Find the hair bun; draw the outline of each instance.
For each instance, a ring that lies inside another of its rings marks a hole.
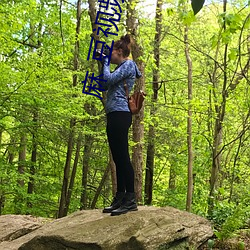
[[[133,41],[131,36],[129,34],[125,34],[127,35],[121,36],[121,38],[117,41],[115,41],[113,47],[116,49],[122,49],[122,53],[124,57],[128,57],[130,53],[131,46]]]
[[[125,34],[127,35],[121,37],[121,40],[128,45],[129,44],[131,43],[130,35],[129,34]]]

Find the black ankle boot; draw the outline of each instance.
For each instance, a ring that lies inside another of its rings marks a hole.
[[[136,202],[135,193],[130,192],[126,192],[124,197],[123,199],[120,207],[116,209],[111,212],[111,216],[120,215],[120,214],[124,214],[130,211],[136,211],[138,210]]]
[[[125,192],[116,192],[116,193],[115,197],[114,197],[112,202],[110,206],[109,207],[105,207],[103,210],[103,213],[109,213],[116,209],[120,207],[125,194]]]

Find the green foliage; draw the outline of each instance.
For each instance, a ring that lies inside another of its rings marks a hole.
[[[239,250],[245,250],[245,243],[243,242],[239,242],[238,245]]]
[[[229,217],[233,214],[235,207],[236,206],[232,203],[228,203],[227,201],[219,201],[217,202],[216,202],[214,207],[212,217],[210,218],[214,223],[215,225],[219,226],[223,224],[227,219]]]
[[[215,232],[215,236],[216,235],[218,239],[223,240],[227,239],[235,235],[238,231],[238,230],[243,228],[247,226],[246,223],[248,219],[250,216],[250,207],[248,206],[246,207],[240,204],[234,208],[234,209],[227,217],[221,225],[219,230]]]
[[[208,249],[211,250],[212,250],[215,243],[214,240],[209,239],[208,242]]]
[[[139,16],[136,22],[139,35],[136,39],[145,52],[140,58],[145,64],[145,85],[147,96],[145,103],[144,123],[143,157],[144,163],[143,174],[145,174],[146,148],[148,141],[147,134],[150,125],[155,127],[155,143],[153,205],[162,206],[171,206],[185,210],[187,186],[187,109],[189,104],[187,100],[187,67],[183,39],[185,26],[189,26],[189,37],[190,53],[193,65],[192,132],[194,160],[193,168],[194,186],[192,212],[202,216],[207,216],[210,187],[211,168],[213,163],[214,129],[223,98],[221,94],[224,81],[223,66],[225,43],[228,47],[227,56],[227,92],[225,118],[223,122],[221,163],[216,191],[213,197],[214,205],[210,219],[214,222],[218,239],[225,239],[232,236],[238,229],[243,228],[249,214],[250,194],[250,164],[248,116],[250,102],[248,73],[234,86],[241,70],[245,65],[249,57],[248,42],[250,19],[247,17],[250,9],[239,2],[228,4],[228,11],[224,14],[221,3],[213,3],[203,7],[204,1],[192,1],[193,12],[187,1],[169,1],[167,8],[163,8],[162,32],[159,74],[163,84],[159,84],[158,100],[155,104],[151,101],[153,73],[155,66],[155,60],[153,55],[155,30],[155,20],[147,16]],[[25,1],[4,1],[0,6],[0,138],[0,201],[5,200],[1,210],[2,214],[12,213],[29,214],[46,217],[56,217],[60,195],[70,129],[69,122],[72,117],[76,119],[71,167],[75,156],[77,135],[82,134],[79,161],[69,211],[74,212],[81,207],[83,167],[87,165],[89,169],[87,188],[87,208],[90,208],[108,163],[108,147],[105,128],[106,122],[104,109],[100,99],[82,94],[82,82],[88,69],[97,72],[96,62],[86,60],[90,43],[91,25],[87,11],[82,11],[81,20],[79,67],[78,71],[73,71],[75,37],[76,7],[63,1],[62,22],[64,45],[62,41],[58,7],[53,1]],[[99,209],[111,201],[111,184],[110,177],[106,180],[95,206]],[[26,135],[27,143],[26,160],[19,161],[21,135]],[[34,139],[37,144],[37,159],[35,165],[31,160]],[[35,48],[23,43],[29,36],[34,28],[34,36],[25,42],[35,45],[40,41],[42,46]],[[27,193],[28,183],[32,177],[34,181],[34,189],[32,194]],[[122,15],[122,20],[119,25],[120,35],[126,30],[124,25],[126,16]],[[132,139],[132,132],[130,129],[129,142],[132,157],[132,147],[136,144]],[[72,78],[75,73],[78,77],[77,86],[72,87]],[[24,173],[20,174],[17,169],[21,162],[24,166]],[[21,178],[24,182],[24,187],[16,184]],[[152,106],[156,109],[155,114],[149,114]],[[34,165],[36,174],[32,175],[30,169]],[[33,120],[35,112],[38,114],[38,121]],[[203,14],[194,16],[202,9]],[[226,30],[222,29],[225,20]],[[38,25],[42,25],[41,33]],[[89,146],[90,152],[86,152]]]

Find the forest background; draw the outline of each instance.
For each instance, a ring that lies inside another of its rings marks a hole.
[[[0,208],[0,214],[29,214],[46,217],[61,217],[80,209],[101,208],[110,203],[116,189],[115,168],[108,146],[106,134],[106,117],[104,109],[106,93],[102,92],[102,98],[82,93],[86,72],[98,74],[101,67],[97,60],[87,60],[91,38],[110,43],[126,33],[130,33],[134,40],[131,56],[136,62],[144,76],[135,83],[135,90],[141,89],[148,93],[143,108],[139,114],[133,116],[133,123],[129,135],[130,154],[135,173],[135,185],[138,202],[145,205],[170,206],[206,217],[213,221],[219,238],[230,237],[237,229],[249,228],[250,205],[250,97],[249,93],[250,33],[249,2],[243,0],[206,2],[201,11],[195,15],[189,2],[182,0],[158,0],[152,13],[145,7],[146,3],[129,0],[120,3],[122,11],[118,25],[118,36],[113,35],[105,36],[92,31],[97,25],[94,21],[98,11],[104,10],[98,1],[34,0],[1,0],[0,7]]]

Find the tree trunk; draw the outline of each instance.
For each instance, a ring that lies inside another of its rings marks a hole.
[[[58,214],[58,218],[60,218],[64,216],[64,211],[67,210],[66,205],[66,198],[68,190],[69,177],[71,161],[73,148],[74,134],[74,130],[75,122],[76,122],[75,118],[71,118],[70,123],[70,129],[68,141],[66,160],[64,170],[64,175],[61,193],[61,195]],[[74,71],[77,71],[79,66],[79,35],[80,31],[81,13],[81,0],[77,0],[77,9],[76,36],[75,44],[74,59]],[[77,74],[74,74],[72,79],[74,88],[77,84]]]
[[[0,216],[2,213],[2,209],[4,206],[4,194],[3,190],[0,189]],[[0,151],[2,146],[1,143],[2,145],[2,131],[3,133],[1,126],[0,129]],[[3,178],[0,178],[0,186],[4,185],[3,184]]]
[[[212,154],[213,159],[212,160],[212,165],[210,181],[210,190],[208,202],[208,213],[211,217],[214,205],[214,199],[215,199],[214,195],[217,185],[218,179],[218,175],[220,170],[221,158],[221,153],[220,151],[222,143],[222,134],[223,126],[222,126],[224,119],[226,104],[226,98],[227,92],[226,94],[227,82],[227,58],[228,44],[225,44],[224,53],[223,69],[224,73],[223,72],[224,77],[223,81],[222,98],[222,102],[219,108],[215,107],[217,114],[214,127],[213,151]],[[227,0],[223,0],[223,12],[226,13],[227,7]],[[224,17],[224,28],[223,26],[224,32],[226,29],[226,21]]]
[[[22,135],[20,141],[19,155],[18,164],[18,173],[20,174],[19,176],[18,183],[22,188],[24,185],[24,181],[21,176],[22,175],[24,174],[25,170],[26,151],[26,141],[27,139],[25,135]]]
[[[15,214],[19,214],[23,213],[21,205],[25,203],[25,201],[23,195],[23,188],[25,184],[24,180],[22,176],[23,175],[25,171],[26,151],[27,146],[26,143],[27,140],[26,135],[21,135],[20,142],[19,152],[18,163],[18,177],[17,182],[19,187],[18,188],[16,191],[16,195],[14,199],[14,204],[15,204],[14,208]]]
[[[10,135],[10,142],[8,147],[7,148],[7,152],[6,163],[10,165],[11,166],[15,157],[15,146],[16,142],[14,136]],[[2,209],[4,208],[5,200],[5,191],[0,189],[0,216],[2,213]],[[10,169],[12,168],[7,168],[6,172],[7,176],[10,172]],[[2,178],[0,181],[3,183],[4,181]]]
[[[91,0],[88,0],[89,8],[89,13],[91,24],[92,30],[94,30],[95,28],[96,31],[92,33],[92,35],[95,41],[98,40],[100,40],[100,36],[98,34],[97,36],[98,24],[95,23],[96,18],[96,14],[95,1]],[[114,196],[117,190],[116,175],[116,167],[112,157],[112,154],[109,148],[109,160],[111,171],[112,189],[112,193]],[[102,92],[103,99],[102,100],[102,104],[105,105],[106,99],[106,92]],[[98,60],[98,65],[99,73],[101,72],[102,66],[100,62]],[[93,72],[93,66],[91,69],[92,69]],[[84,203],[86,207],[86,205],[84,202],[83,205]]]
[[[35,167],[37,159],[37,138],[36,138],[38,126],[38,110],[36,106],[34,107],[33,116],[33,120],[32,137],[32,141],[31,164],[29,171],[30,175],[28,185],[28,191],[27,189],[28,194],[32,194],[34,190],[34,183]],[[43,21],[40,21],[38,27],[37,36],[38,34],[37,42],[37,46],[40,47],[42,43],[41,42],[42,35]],[[30,26],[30,43],[34,42],[35,39],[34,34],[36,33],[35,28],[35,26],[31,21]],[[41,9],[42,11],[44,8],[44,1],[42,0],[40,1]],[[32,207],[32,203],[28,199],[27,204],[28,207]],[[39,74],[36,78],[37,82],[41,81],[40,80]],[[41,56],[42,52],[40,50],[37,55]],[[38,62],[38,67],[41,68],[41,64],[42,63]],[[36,105],[36,102],[34,97],[34,105]],[[34,51],[32,48],[30,50]]]
[[[91,149],[94,138],[90,135],[85,135],[84,154],[83,158],[82,175],[82,186],[81,201],[81,205],[80,209],[87,209],[87,186],[88,180],[89,164]]]
[[[14,154],[14,150],[13,150],[15,143],[16,145],[16,140],[12,136],[11,134],[10,142],[10,146],[8,148],[8,152],[7,161],[9,165],[10,163],[10,166],[13,162],[15,156]]]
[[[168,189],[173,191],[174,189],[175,191],[176,185],[176,176],[177,176],[176,172],[176,168],[175,164],[173,164],[175,161],[175,155],[173,156],[171,156],[171,160],[172,164],[170,166],[169,174],[169,178]],[[173,144],[169,150],[171,153],[172,151],[171,155],[173,154],[175,147],[176,140],[174,144]],[[171,103],[174,106],[175,105],[173,96],[172,94]],[[173,126],[178,126],[177,123],[176,125],[173,119]],[[176,146],[177,148],[177,143]],[[170,136],[172,136],[171,134]]]
[[[168,187],[170,190],[174,190],[176,187],[176,175],[175,166],[172,164],[171,163],[170,170],[169,183]]]
[[[144,134],[144,127],[143,123],[144,115],[144,104],[139,114],[135,115],[134,114],[132,127],[133,133],[133,141],[137,144],[133,147],[132,160],[132,164],[134,168],[135,174],[135,191],[138,203],[142,201],[142,179],[143,157],[143,149],[142,145]],[[132,37],[134,41],[132,45],[132,53],[133,59],[137,64],[142,74],[142,76],[135,85],[135,91],[140,90],[145,91],[144,67],[145,68],[143,60],[138,58],[143,55],[143,51],[142,47],[138,44],[137,39],[138,35],[137,30],[137,22],[135,6],[135,2],[132,0],[128,0],[127,5],[127,18],[126,22],[127,26],[127,31]]]
[[[236,154],[234,158],[234,162],[233,166],[232,175],[230,183],[230,187],[229,204],[232,200],[233,196],[234,184],[236,177],[235,178],[236,172],[236,166],[237,161],[240,157],[240,152],[244,139],[244,135],[247,130],[248,118],[249,120],[250,114],[250,108],[246,117],[243,121],[243,127],[242,134],[240,137],[240,138]],[[247,35],[247,42],[248,54],[250,55],[250,35]],[[248,70],[249,66],[249,60],[248,58],[248,62],[244,68],[244,73],[245,75]],[[236,84],[238,82],[237,78],[236,80]],[[240,77],[242,76],[238,76],[238,78]],[[249,18],[249,17],[250,16],[246,17]],[[250,58],[250,56],[248,57]]]
[[[64,211],[63,216],[66,216],[68,212],[69,207],[72,193],[74,185],[74,182],[76,174],[79,157],[81,144],[82,139],[82,135],[80,131],[77,141],[77,143],[76,150],[74,162],[71,175],[70,180],[69,186],[66,199],[66,205]]]
[[[79,40],[80,29],[81,21],[81,0],[78,0],[77,3],[77,11],[76,20],[77,18],[76,27],[75,42],[74,59],[74,70],[77,71],[79,67],[79,49],[80,45]],[[73,77],[73,86],[74,88],[77,84],[77,78],[78,80],[77,74],[74,74]]]
[[[100,36],[98,34],[97,36],[98,24],[95,23],[96,17],[96,10],[95,6],[96,2],[92,0],[88,0],[89,8],[88,15],[89,13],[91,24],[92,30],[96,29],[95,30],[92,34],[94,41],[100,40]],[[96,61],[98,62],[98,66],[99,72],[101,72],[102,66],[101,62],[100,61]],[[102,99],[102,103],[104,106],[106,96],[106,93],[104,92],[102,92],[105,98]],[[100,46],[99,44],[97,48],[100,48],[101,44]]]
[[[5,201],[4,191],[0,189],[0,216],[2,213],[2,209],[4,206],[4,199]],[[2,146],[1,143],[2,145],[2,131],[3,133],[1,126],[0,129],[0,150]],[[3,178],[0,178],[0,186],[3,186]]]
[[[186,25],[185,30],[184,38],[185,46],[185,54],[188,67],[188,99],[189,103],[188,107],[187,128],[187,135],[188,155],[188,187],[187,192],[186,207],[186,211],[191,212],[192,199],[193,189],[193,162],[192,141],[192,108],[191,104],[192,98],[192,62],[189,51],[188,36],[188,28]]]
[[[32,141],[32,146],[31,161],[32,163],[29,170],[31,176],[29,177],[28,188],[28,194],[32,194],[34,190],[34,177],[33,177],[35,174],[35,167],[37,159],[37,146],[36,135],[37,129],[38,113],[36,109],[33,114],[33,124]],[[28,207],[32,207],[32,204],[29,200],[28,203]]]
[[[228,44],[226,43],[224,48],[223,71],[224,78],[222,91],[220,91],[222,95],[222,101],[219,105],[215,105],[215,108],[217,115],[215,122],[214,128],[213,151],[213,160],[211,172],[210,183],[210,191],[208,201],[208,214],[211,218],[213,212],[214,202],[216,198],[215,195],[215,191],[218,185],[218,178],[221,168],[222,143],[222,139],[223,125],[226,107],[227,98],[230,92],[227,91],[228,88],[231,91],[233,91],[244,77],[245,77],[249,70],[250,66],[250,56],[248,59],[243,69],[241,66],[241,71],[237,73],[237,65],[234,75],[230,81],[231,83],[227,86],[228,81],[227,64]],[[227,7],[227,0],[224,0],[223,8],[223,12],[226,13]],[[226,21],[224,17],[224,25],[223,30],[226,31]],[[237,76],[234,80],[234,78],[237,74]],[[239,151],[240,144],[238,149]]]
[[[155,20],[156,24],[155,43],[154,52],[155,66],[156,66],[153,70],[153,87],[152,104],[150,112],[150,117],[153,117],[156,113],[155,103],[157,102],[158,92],[159,71],[160,61],[160,42],[161,38],[162,20],[162,9],[163,1],[161,0],[157,0],[156,9],[156,13]],[[145,187],[145,191],[144,189],[145,195],[144,199],[146,205],[150,205],[152,202],[153,185],[154,167],[155,142],[155,126],[151,125],[149,126],[148,139],[147,155],[146,164]]]
[[[2,146],[2,134],[3,132],[1,126],[0,129],[0,150]]]
[[[93,200],[91,204],[91,209],[94,209],[96,205],[98,198],[101,192],[102,188],[104,185],[109,173],[111,166],[110,167],[111,161],[109,161],[109,163],[104,172],[103,176],[99,185],[95,193],[94,199]]]
[[[69,177],[70,171],[70,166],[73,148],[74,134],[75,119],[71,119],[70,124],[70,130],[69,134],[67,152],[66,161],[64,169],[64,174],[63,183],[61,191],[60,205],[59,206],[58,218],[60,218],[64,216],[64,212],[66,208],[66,200],[68,188],[68,186],[70,175]]]
[[[3,194],[2,190],[0,190],[0,217],[2,214],[2,210],[4,207],[5,199],[4,192]]]

